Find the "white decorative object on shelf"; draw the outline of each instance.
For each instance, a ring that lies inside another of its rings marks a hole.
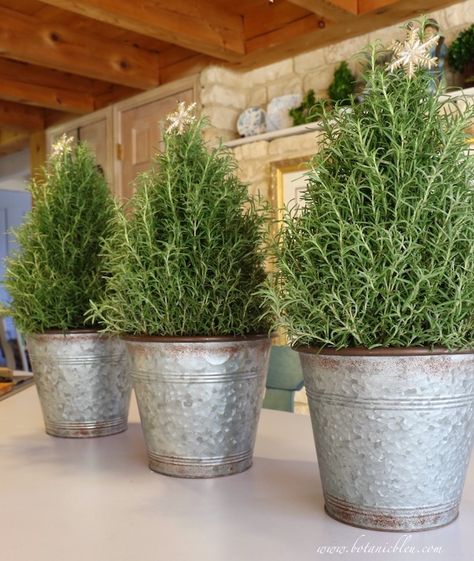
[[[293,121],[289,114],[289,110],[301,104],[302,98],[301,94],[290,94],[288,95],[280,96],[271,100],[267,107],[267,131],[269,132],[287,128],[292,126]]]
[[[246,109],[246,110],[238,117],[237,127],[238,133],[242,136],[247,137],[257,135],[266,132],[266,115],[264,110],[257,106]]]

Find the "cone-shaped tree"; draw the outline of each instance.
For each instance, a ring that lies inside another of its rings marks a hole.
[[[307,183],[306,205],[299,216],[287,216],[276,253],[279,269],[274,288],[269,291],[274,311],[294,342],[340,348],[348,346],[443,346],[460,349],[474,347],[474,158],[468,155],[465,130],[474,115],[460,97],[455,103],[438,91],[433,95],[432,76],[419,64],[427,64],[429,59],[417,61],[408,43],[398,45],[396,60],[391,68],[378,68],[373,55],[364,101],[359,105],[352,103],[350,111],[330,113],[323,118],[325,141],[313,160]],[[412,30],[409,40],[416,45],[416,38]],[[405,49],[414,56],[405,56]]]
[[[120,333],[177,336],[245,335],[266,332],[268,323],[260,318],[265,309],[265,300],[259,292],[265,279],[263,246],[266,232],[266,219],[235,174],[235,161],[225,147],[208,148],[202,138],[203,120],[194,118],[191,113],[192,109],[181,106],[164,137],[165,150],[158,155],[151,171],[139,177],[137,190],[126,212],[117,214],[114,236],[105,245],[108,275],[106,295],[94,306],[94,315],[103,321],[109,331]]]
[[[99,298],[104,287],[104,280],[101,272],[102,260],[100,256],[102,238],[107,237],[114,210],[114,204],[104,177],[88,147],[82,144],[72,147],[72,140],[64,136],[55,146],[44,171],[44,180],[30,183],[33,200],[33,209],[17,232],[19,251],[8,261],[5,286],[11,297],[11,302],[6,312],[12,316],[19,329],[25,334],[40,333],[50,329],[65,330],[91,328],[85,317],[90,307],[90,300]]]

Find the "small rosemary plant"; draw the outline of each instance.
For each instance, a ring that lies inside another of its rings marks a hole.
[[[463,30],[452,43],[448,52],[448,61],[450,66],[455,70],[461,73],[470,66],[472,72],[474,64],[474,23],[471,26]]]
[[[275,253],[279,271],[273,285],[266,290],[279,322],[294,343],[341,348],[351,346],[375,347],[444,346],[453,349],[474,348],[474,158],[469,155],[464,131],[474,116],[472,109],[456,110],[459,106],[437,92],[433,96],[431,75],[416,58],[416,30],[411,29],[407,42],[395,45],[396,59],[389,68],[377,68],[373,52],[364,101],[359,105],[351,101],[351,111],[327,114],[323,120],[325,140],[313,160],[307,179],[306,205],[298,215],[287,215]],[[423,61],[430,67],[427,53]]]
[[[334,105],[349,105],[352,96],[354,95],[356,83],[356,78],[352,73],[347,62],[343,60],[335,71],[333,80],[328,89],[329,98]]]
[[[165,151],[157,155],[155,164],[151,171],[139,177],[137,191],[125,212],[117,214],[113,235],[105,244],[108,276],[105,296],[94,303],[93,317],[103,322],[108,330],[116,333],[176,336],[191,336],[244,335],[264,333],[268,330],[268,322],[260,317],[266,311],[266,301],[259,292],[266,278],[264,245],[267,229],[266,214],[253,198],[248,196],[247,187],[235,175],[236,163],[225,147],[208,148],[202,138],[203,119],[194,117],[193,108],[180,104],[178,112],[170,117],[170,126],[164,135]]]
[[[12,316],[20,331],[26,334],[39,333],[52,329],[64,331],[92,327],[86,322],[85,315],[89,308],[91,299],[97,299],[103,290],[104,282],[101,272],[102,260],[100,256],[102,238],[107,237],[110,222],[114,212],[114,204],[103,175],[99,170],[92,154],[87,146],[82,144],[72,146],[72,139],[63,136],[55,146],[46,167],[44,180],[30,183],[33,200],[33,208],[23,225],[16,232],[19,249],[8,261],[5,286],[12,300],[5,313]]]

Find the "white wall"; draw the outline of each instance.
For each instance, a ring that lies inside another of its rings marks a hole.
[[[30,177],[29,149],[24,149],[24,150],[0,157],[0,190],[26,190],[26,184]]]

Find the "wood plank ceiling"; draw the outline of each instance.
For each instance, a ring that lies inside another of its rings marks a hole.
[[[41,129],[72,114],[85,114],[139,92],[197,71],[211,63],[225,64],[235,68],[251,68],[360,34],[451,4],[457,0],[272,0],[84,0],[0,0],[0,153],[8,151],[8,141],[16,149],[22,136]]]

